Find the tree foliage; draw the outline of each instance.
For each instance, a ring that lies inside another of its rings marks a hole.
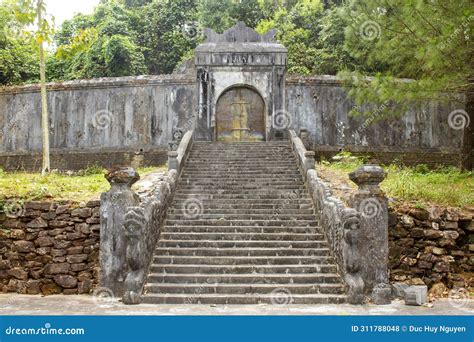
[[[436,0],[429,1],[423,0],[376,0],[372,1],[352,0],[343,9],[348,22],[345,38],[345,48],[357,60],[365,60],[368,68],[364,69],[355,64],[352,70],[341,71],[340,75],[351,85],[350,92],[356,99],[358,104],[371,103],[392,103],[390,110],[396,109],[401,114],[412,100],[447,97],[453,101],[454,92],[472,92],[473,66],[473,54],[474,50],[472,30],[474,21],[474,8],[470,0],[462,0],[451,2]],[[412,79],[404,82],[402,78]],[[374,76],[367,79],[367,75]]]
[[[200,29],[207,26],[221,33],[240,20],[262,33],[272,28],[277,29],[277,38],[289,49],[289,72],[303,74],[337,74],[352,86],[351,93],[359,103],[368,102],[385,103],[396,100],[407,103],[411,100],[430,97],[438,90],[466,90],[472,85],[472,42],[473,8],[470,0],[450,2],[439,0],[377,0],[371,1],[353,0],[102,0],[92,15],[78,15],[63,23],[54,36],[47,62],[48,74],[51,80],[171,73],[182,60],[192,55],[201,38]],[[0,83],[7,84],[38,80],[37,50],[33,37],[4,34],[12,29],[26,30],[28,18],[13,14],[13,7],[28,0],[2,0],[0,12]],[[410,82],[400,82],[400,78],[415,79]]]
[[[28,17],[21,15],[14,3],[9,1],[2,1],[0,8],[0,84],[13,84],[20,83],[31,80],[38,80],[39,76],[38,49],[34,35],[27,31],[27,27],[30,22]]]

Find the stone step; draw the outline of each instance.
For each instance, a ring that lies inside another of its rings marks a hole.
[[[142,303],[149,304],[193,304],[224,305],[277,304],[328,304],[340,304],[345,303],[347,299],[345,295],[321,294],[298,294],[289,296],[286,298],[278,295],[266,294],[238,294],[234,295],[224,294],[204,294],[200,295],[178,294],[147,294],[142,297]]]
[[[266,199],[255,199],[250,202],[246,199],[238,199],[216,200],[212,199],[210,195],[208,198],[204,196],[199,198],[199,199],[203,205],[210,209],[246,209],[279,209],[313,209],[311,199],[307,198],[296,198],[289,201],[288,198],[279,198],[269,201]],[[188,198],[185,196],[181,196],[181,198],[176,198],[179,196],[176,196],[170,208],[181,208]]]
[[[333,273],[337,272],[337,267],[333,265],[305,264],[307,265],[204,265],[200,264],[196,265],[187,264],[187,265],[152,264],[150,267],[150,272],[154,273],[175,274],[199,274],[203,273],[210,274],[302,274],[325,273]]]
[[[268,209],[264,208],[253,208],[241,209],[237,208],[235,209],[231,207],[219,209],[215,208],[210,209],[206,205],[206,212],[216,215],[225,214],[230,215],[234,215],[238,214],[241,215],[264,214],[274,214],[276,213],[282,215],[313,215],[314,218],[314,210],[310,208],[306,209],[299,209],[287,208],[283,206],[276,206],[272,208]],[[186,206],[184,201],[181,206],[178,205],[168,210],[168,214],[180,215],[187,214]]]
[[[292,149],[287,146],[270,146],[268,147],[264,147],[254,148],[250,147],[230,148],[223,150],[218,149],[214,148],[205,148],[207,149],[200,148],[192,148],[191,155],[212,156],[218,155],[224,157],[233,155],[250,156],[257,155],[266,156],[279,153],[286,154],[294,155]]]
[[[288,201],[293,201],[294,192],[289,189],[283,189],[279,192],[271,191],[262,191],[262,193],[256,191],[252,191],[248,190],[243,193],[234,192],[222,193],[211,192],[205,193],[196,193],[185,191],[176,193],[175,198],[188,200],[189,199],[197,199],[201,200],[210,199],[214,200],[219,201],[227,199],[244,199],[248,201],[252,201],[261,199],[270,200],[282,199]],[[301,199],[309,199],[309,194],[302,192],[296,195]]]
[[[256,191],[246,194],[242,194],[228,193],[220,194],[215,191],[211,193],[203,193],[197,192],[193,194],[188,191],[182,194],[177,193],[175,196],[183,196],[196,195],[205,200],[219,199],[220,200],[226,198],[224,197],[239,199],[239,197],[234,197],[236,196],[248,195],[245,199],[260,200],[258,199],[273,200],[277,200],[281,199],[286,201],[291,200],[291,202],[299,200],[310,200],[309,193],[305,190],[280,189],[276,190],[267,190],[262,193]]]
[[[195,232],[189,233],[169,232],[165,231],[161,233],[160,238],[164,240],[198,240],[221,241],[235,241],[233,240],[242,241],[265,241],[269,240],[280,241],[315,241],[324,242],[324,234],[306,234],[302,233],[298,234],[290,233],[252,233],[254,234],[229,232],[225,233],[217,232],[209,233]]]
[[[190,170],[200,170],[204,169],[208,171],[245,171],[249,170],[260,171],[264,172],[265,170],[277,168],[281,170],[293,171],[296,167],[295,162],[283,162],[279,161],[269,162],[257,162],[253,163],[249,162],[247,163],[217,162],[215,163],[210,161],[206,162],[191,162],[186,166]]]
[[[287,159],[294,159],[294,153],[289,149],[274,149],[263,152],[259,151],[253,152],[235,151],[224,153],[212,153],[212,154],[200,151],[192,152],[190,153],[189,158],[198,159],[210,159],[215,160],[217,156],[224,160],[262,159],[267,160],[273,160],[279,157]]]
[[[340,284],[316,284],[312,285],[304,284],[217,284],[190,284],[168,283],[152,283],[145,286],[145,292],[150,294],[169,293],[176,293],[197,295],[202,294],[267,294],[272,293],[276,296],[280,290],[284,288],[289,292],[281,291],[282,295],[288,293],[293,295],[298,294],[343,294],[345,289],[344,285]]]
[[[294,180],[257,180],[249,180],[244,178],[236,180],[228,178],[219,180],[213,179],[209,179],[205,181],[198,181],[190,179],[181,179],[179,186],[181,188],[204,188],[221,189],[240,187],[248,188],[269,187],[276,187],[281,185],[288,186],[293,186],[297,188],[304,187],[304,182],[301,180],[292,179]]]
[[[198,184],[202,182],[206,184],[212,183],[211,184],[223,182],[224,184],[244,181],[249,182],[255,183],[262,182],[302,182],[302,178],[298,178],[293,175],[289,176],[283,175],[277,175],[257,177],[254,176],[250,177],[246,175],[241,175],[239,174],[231,177],[226,173],[221,176],[217,177],[211,174],[205,177],[190,176],[182,174],[180,178],[180,184],[187,184],[189,183]]]
[[[160,239],[158,243],[158,247],[171,248],[244,248],[291,248],[295,249],[304,248],[312,248],[316,249],[321,248],[328,247],[328,243],[325,241],[290,241],[268,240],[224,240],[170,240]]]
[[[201,152],[216,151],[222,153],[240,151],[247,153],[250,151],[252,151],[256,153],[264,151],[281,149],[285,150],[291,150],[291,147],[288,141],[283,142],[285,143],[266,142],[260,143],[224,143],[225,144],[215,143],[206,145],[197,143],[193,143],[192,152]]]
[[[255,172],[251,170],[208,170],[204,169],[186,170],[182,172],[181,177],[194,179],[195,178],[203,178],[208,179],[209,177],[217,180],[222,179],[242,178],[253,179],[258,179],[256,178],[262,179],[266,178],[291,177],[302,179],[302,177],[299,170],[295,169],[288,169],[280,169],[279,170],[271,169]]]
[[[178,191],[188,192],[203,193],[213,192],[220,193],[229,193],[243,191],[257,191],[260,193],[264,192],[269,193],[286,193],[291,194],[293,198],[302,193],[306,193],[306,189],[303,183],[288,183],[280,182],[272,184],[270,183],[261,183],[261,184],[249,182],[250,183],[245,182],[221,184],[215,183],[203,184],[183,183],[178,185]]]
[[[248,214],[244,213],[240,214],[220,214],[208,213],[205,207],[203,207],[202,212],[197,213],[191,210],[191,208],[188,212],[181,214],[167,214],[167,220],[193,220],[197,219],[202,220],[224,220],[228,221],[233,220],[273,220],[289,220],[287,221],[306,220],[310,221],[316,219],[316,216],[313,214],[295,214],[291,215],[285,214],[280,214],[276,212],[269,214],[262,214],[258,213],[254,214]]]
[[[200,162],[207,162],[212,163],[216,162],[220,163],[225,162],[230,162],[235,164],[255,162],[260,163],[268,162],[272,163],[280,161],[283,161],[288,164],[295,161],[293,154],[288,152],[282,152],[272,151],[268,152],[259,154],[247,155],[245,153],[239,154],[226,155],[212,154],[191,154],[188,158],[189,163]]]
[[[255,247],[232,248],[200,247],[187,248],[183,247],[163,247],[158,244],[155,253],[156,256],[201,256],[205,257],[224,256],[246,256],[250,257],[259,256],[271,256],[275,257],[280,256],[304,256],[308,257],[315,256],[330,256],[330,252],[329,248],[297,248],[279,247],[273,246],[269,248]]]
[[[262,186],[242,184],[243,185],[237,185],[217,187],[207,186],[196,186],[178,185],[177,193],[209,194],[217,193],[218,194],[248,194],[256,192],[258,193],[273,194],[285,194],[291,198],[299,196],[301,194],[305,194],[306,190],[303,185],[299,186],[291,185],[279,185],[271,186],[273,185]]]
[[[186,225],[191,226],[258,226],[270,226],[293,227],[317,227],[319,223],[315,220],[201,220],[197,219],[181,220],[172,220],[166,219],[165,224],[167,226],[182,226]]]
[[[169,233],[173,232],[184,233],[189,233],[193,232],[198,233],[231,233],[229,232],[238,233],[245,233],[249,234],[262,233],[278,233],[301,234],[312,234],[316,235],[323,234],[322,228],[316,227],[266,227],[268,226],[260,227],[251,227],[239,226],[237,227],[219,226],[164,226],[161,233]]]
[[[230,153],[238,151],[242,151],[244,153],[258,153],[264,151],[276,151],[280,150],[287,151],[292,151],[292,148],[288,141],[283,144],[274,144],[267,142],[262,144],[228,144],[222,145],[218,144],[212,145],[206,145],[194,144],[191,152],[194,153],[208,151],[216,151],[223,154]]]
[[[195,142],[179,180],[176,193],[167,214],[153,258],[143,297],[143,303],[247,304],[278,303],[313,304],[345,303],[346,299],[344,286],[331,253],[323,229],[319,226],[313,204],[297,165],[295,157],[288,141],[267,143],[221,143]]]
[[[182,274],[160,273],[150,273],[148,279],[149,283],[166,283],[170,282],[185,283],[196,283],[200,284],[205,283],[230,283],[235,284],[239,283],[262,284],[272,284],[276,283],[287,284],[312,284],[325,283],[340,284],[340,278],[338,274],[334,273],[322,273],[300,274],[209,274],[205,273],[193,274]]]
[[[219,146],[219,148],[224,147],[229,148],[232,146],[258,145],[269,146],[281,145],[285,145],[289,146],[289,142],[286,140],[273,140],[269,141],[244,141],[232,142],[216,141],[218,142],[210,141],[195,141],[193,146],[197,148],[197,147],[210,146],[214,147]]]
[[[283,264],[298,265],[303,265],[315,263],[324,265],[327,264],[334,264],[332,257],[328,256],[280,256],[276,257],[272,256],[250,256],[252,257],[244,256],[215,256],[211,258],[204,258],[201,256],[161,256],[155,255],[152,262],[158,264],[195,264],[218,265],[279,265]]]
[[[300,172],[296,167],[291,169],[287,168],[269,168],[262,170],[238,170],[230,169],[222,170],[194,169],[185,168],[182,173],[181,177],[224,177],[257,177],[261,178],[282,176],[289,177],[302,177]]]
[[[267,169],[273,167],[286,168],[289,170],[294,170],[297,166],[296,161],[284,156],[276,156],[270,159],[263,157],[248,159],[249,158],[233,159],[218,157],[213,158],[191,157],[186,161],[186,167],[194,167],[204,165],[209,169],[218,169],[223,167],[227,167],[231,169],[236,168],[251,167],[252,170],[257,169]]]
[[[187,159],[186,164],[190,166],[197,164],[207,164],[213,167],[219,165],[233,165],[237,166],[246,165],[271,165],[275,164],[280,166],[285,165],[294,166],[294,160],[286,156],[280,156],[275,155],[270,158],[261,156],[253,158],[241,157],[237,158],[221,157],[212,156],[214,157],[191,156]]]

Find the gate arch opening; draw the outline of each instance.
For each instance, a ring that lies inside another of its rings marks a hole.
[[[250,87],[246,86],[233,86],[222,93],[217,102],[216,107],[216,140],[225,142],[254,141],[265,141],[265,104],[263,98],[257,91]]]

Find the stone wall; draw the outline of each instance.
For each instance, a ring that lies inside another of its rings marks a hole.
[[[163,75],[159,76],[112,78],[64,82],[48,84],[48,100],[50,120],[50,143],[52,151],[52,168],[62,170],[83,168],[89,164],[98,163],[110,167],[114,162],[125,163],[136,155],[143,158],[142,166],[148,163],[158,164],[166,158],[167,145],[172,138],[173,127],[183,126],[188,115],[196,111],[197,99],[195,77],[183,75]],[[39,170],[40,166],[37,162],[41,157],[42,140],[41,127],[41,105],[39,89],[37,85],[0,88],[0,167],[7,169]]]
[[[448,288],[455,287],[474,287],[474,279],[471,275],[474,270],[474,213],[469,213],[438,207],[433,207],[426,210],[414,207],[405,206],[392,211],[389,228],[389,255],[390,277],[392,282],[405,282],[413,284],[425,284],[431,287],[437,283],[444,283]],[[469,281],[468,272],[471,273]]]
[[[164,160],[168,144],[177,130],[185,131],[194,128],[196,121],[201,122],[198,113],[198,85],[194,71],[184,74],[114,78],[75,81],[49,84],[49,108],[51,127],[52,168],[62,170],[83,168],[90,164],[99,163],[105,166],[131,162],[134,158],[137,166],[149,164],[156,165]],[[407,112],[403,118],[370,123],[366,119],[349,117],[348,113],[355,104],[347,96],[342,84],[332,76],[306,77],[292,77],[286,79],[286,101],[292,127],[298,133],[303,128],[307,130],[317,157],[333,155],[343,150],[366,154],[373,154],[381,162],[387,163],[399,158],[409,164],[425,163],[458,165],[462,157],[463,130],[452,129],[448,122],[449,114],[461,105],[454,103],[443,104],[435,101],[419,103]],[[11,170],[39,170],[42,146],[40,121],[41,115],[40,93],[37,85],[0,88],[0,167]],[[210,128],[203,125],[196,126],[196,137],[205,136]]]
[[[92,201],[80,206],[69,203],[43,202],[27,202],[21,205],[21,209],[15,211],[15,217],[8,217],[0,212],[0,285],[3,292],[11,292],[46,295],[59,293],[70,294],[87,294],[97,282],[98,267],[100,222],[99,213],[100,201]]]
[[[380,163],[390,163],[397,159],[409,165],[423,163],[434,166],[438,164],[445,165],[459,165],[462,159],[463,130],[451,127],[449,117],[454,110],[463,109],[462,98],[460,102],[445,103],[434,101],[421,101],[412,105],[403,117],[377,121],[377,116],[369,117],[355,117],[347,115],[355,105],[354,101],[348,96],[340,81],[333,76],[303,77],[292,76],[287,78],[287,108],[293,119],[292,126],[297,132],[302,128],[306,129],[317,158],[324,157],[328,158],[342,151],[349,151],[355,154],[365,154],[372,155]],[[380,111],[380,107],[371,109],[376,112]]]
[[[99,265],[99,201],[91,201],[81,205],[68,202],[25,202],[20,211],[14,212],[18,217],[10,218],[0,212],[0,291],[34,294],[87,294],[98,283]],[[462,213],[456,210],[434,207],[427,210],[411,207],[403,207],[391,212],[390,218],[389,239],[389,254],[390,278],[392,282],[405,282],[413,284],[427,284],[430,288],[435,284],[443,283],[448,287],[474,287],[472,276],[474,269],[474,214]],[[471,274],[471,281],[466,275]]]

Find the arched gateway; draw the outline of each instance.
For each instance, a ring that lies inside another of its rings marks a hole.
[[[212,141],[266,141],[284,137],[286,130],[272,127],[272,117],[277,113],[285,112],[286,101],[285,96],[285,78],[287,59],[287,49],[282,45],[276,42],[274,29],[262,36],[242,23],[238,24],[220,35],[209,29],[205,30],[206,41],[197,47],[195,62],[197,69],[199,96],[198,100],[199,106],[198,117],[196,122],[195,137],[197,141],[203,140]]]
[[[217,141],[231,142],[248,141],[265,141],[265,104],[258,92],[248,87],[242,86],[236,86],[227,90],[219,97],[216,107],[216,133]]]

